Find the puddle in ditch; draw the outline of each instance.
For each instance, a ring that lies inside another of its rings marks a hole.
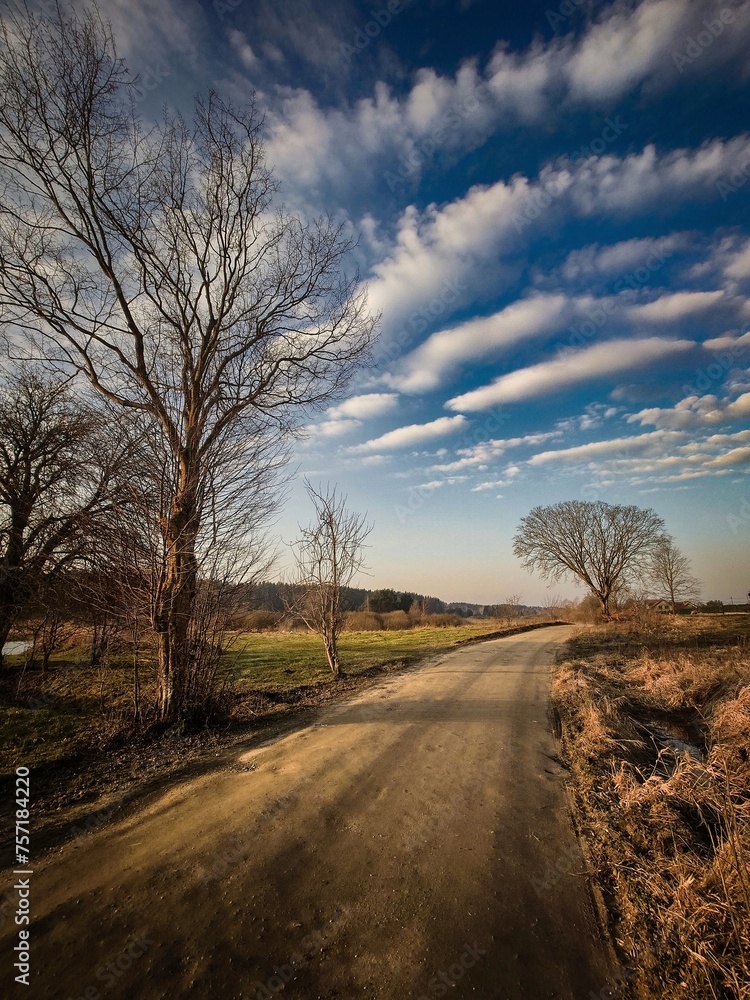
[[[649,719],[644,725],[658,749],[671,751],[677,757],[689,757],[703,763],[707,760],[705,752],[693,743],[684,738],[684,734],[668,730]]]
[[[13,641],[5,644],[2,649],[3,655],[8,655],[10,656],[22,654],[31,646],[31,643],[27,641]]]

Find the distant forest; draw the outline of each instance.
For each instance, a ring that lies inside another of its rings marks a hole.
[[[436,597],[410,592],[397,591],[389,588],[374,590],[359,588],[343,588],[345,609],[349,611],[370,611],[381,614],[402,610],[408,613],[415,604],[422,614],[435,614],[450,613],[463,617],[512,617],[532,613],[537,610],[518,604],[485,605],[462,602],[447,603]],[[269,582],[248,584],[238,603],[247,609],[280,612],[285,611],[292,603],[294,587],[289,584]]]

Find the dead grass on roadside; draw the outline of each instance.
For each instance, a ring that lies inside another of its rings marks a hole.
[[[749,1000],[750,996],[750,652],[746,635],[728,632],[709,643],[694,621],[686,628],[666,622],[661,634],[616,626],[589,633],[573,646],[580,655],[582,643],[587,653],[561,665],[553,685],[553,698],[562,723],[563,753],[574,777],[573,790],[593,865],[610,909],[615,935],[628,968],[635,969],[632,986],[640,997]]]

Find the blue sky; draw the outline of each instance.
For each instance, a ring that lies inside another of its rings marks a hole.
[[[544,601],[551,591],[516,565],[510,543],[519,520],[535,505],[569,499],[595,499],[654,507],[691,560],[708,598],[742,600],[750,587],[750,1],[670,0],[509,4],[488,0],[214,0],[104,0],[121,52],[143,79],[143,114],[155,115],[163,102],[188,110],[192,94],[210,85],[239,103],[255,96],[266,117],[267,157],[276,169],[284,205],[308,217],[331,212],[359,241],[353,261],[383,322],[373,367],[362,372],[347,398],[312,420],[294,461],[300,476],[336,483],[374,523],[366,584],[429,592],[448,600],[496,602],[517,591],[528,604]],[[298,477],[277,528],[288,541],[308,515]],[[560,596],[575,596],[573,587],[555,587]]]

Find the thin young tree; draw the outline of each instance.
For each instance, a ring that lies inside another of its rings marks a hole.
[[[356,575],[364,566],[364,545],[372,529],[365,516],[347,509],[347,497],[337,493],[335,487],[315,487],[306,479],[305,486],[315,512],[314,519],[307,528],[300,527],[301,535],[296,544],[295,555],[297,567],[294,609],[310,629],[322,638],[328,663],[335,678],[343,676],[339,653],[339,639],[345,620],[343,589],[349,586]]]
[[[514,539],[514,553],[529,571],[539,570],[544,578],[559,580],[567,577],[582,581],[598,599],[603,617],[610,618],[612,597],[629,582],[647,571],[653,552],[665,535],[664,522],[654,511],[633,506],[612,505],[599,501],[565,501],[555,505],[535,508],[521,521]]]
[[[84,559],[118,503],[117,480],[128,448],[107,430],[104,415],[76,397],[69,380],[52,378],[34,369],[12,371],[0,382],[0,662],[2,666],[2,648],[14,623],[34,598],[41,602],[41,592],[54,593],[54,577]]]
[[[697,598],[700,591],[700,583],[692,572],[690,561],[676,545],[672,537],[665,537],[656,547],[653,553],[650,566],[650,581],[670,601],[672,614],[676,614],[676,606],[678,601]]]
[[[521,601],[521,596],[518,592],[513,594],[509,595],[501,606],[503,610],[503,616],[510,620],[515,620],[521,616],[521,611],[520,607]]]
[[[152,623],[158,638],[159,716],[168,722],[190,714],[190,634],[199,583],[199,541],[210,497],[223,470],[216,457],[248,440],[262,443],[285,434],[312,409],[339,395],[366,357],[376,324],[356,275],[344,273],[353,244],[329,218],[305,222],[274,205],[276,186],[263,158],[262,123],[253,107],[237,109],[211,93],[196,101],[193,123],[167,113],[162,123],[146,133],[136,115],[136,83],[118,57],[111,31],[94,8],[57,4],[52,15],[41,17],[26,7],[10,11],[0,24],[0,185],[0,316],[5,324],[34,336],[35,349],[45,357],[80,372],[111,404],[145,416],[161,437],[170,461],[160,531],[165,563],[154,597]]]

